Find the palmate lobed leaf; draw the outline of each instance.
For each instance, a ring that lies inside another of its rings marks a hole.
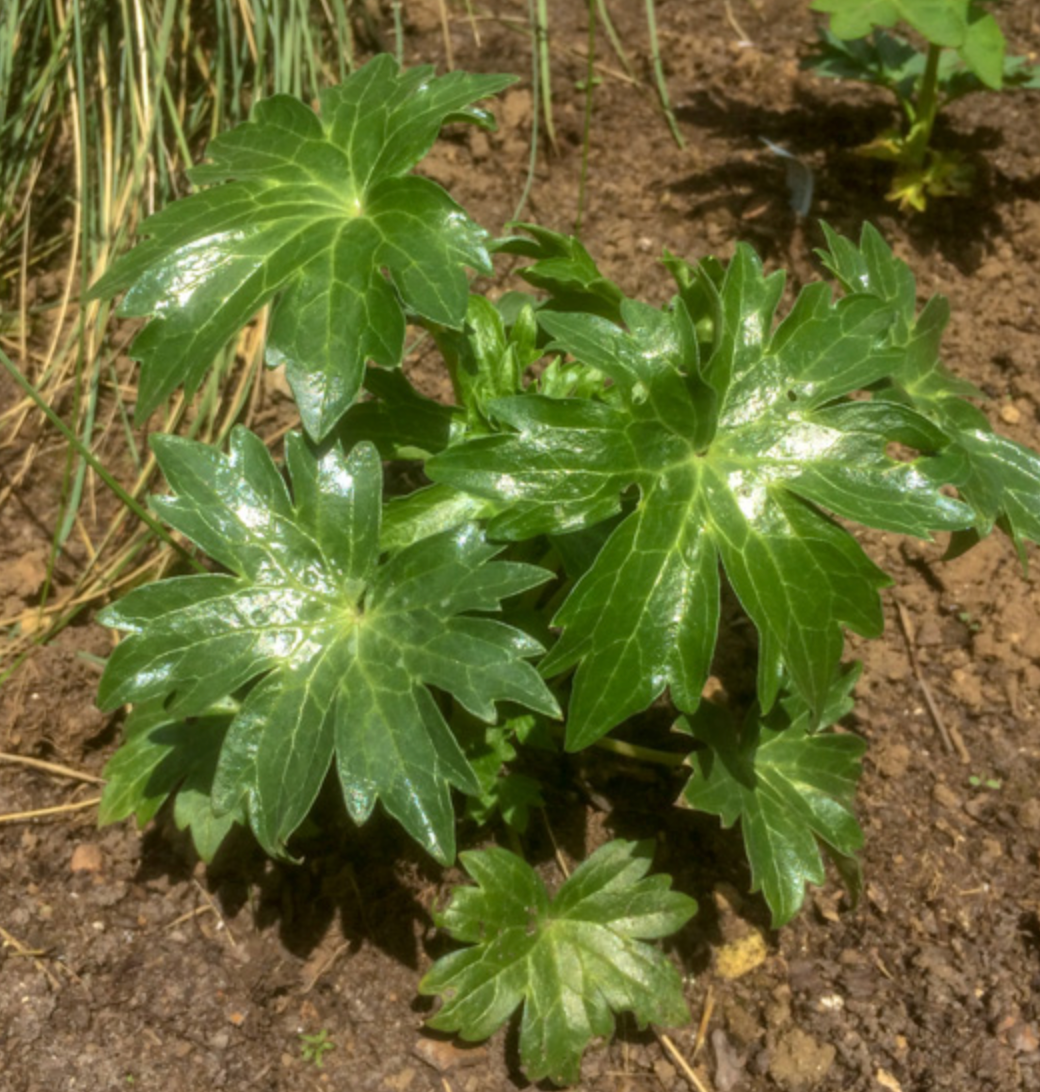
[[[915,290],[898,269],[885,271],[887,296],[850,288],[847,298],[833,302],[827,285],[808,286],[779,326],[774,321],[783,278],[765,275],[750,248],[740,247],[729,267],[677,268],[683,292],[667,312],[625,301],[620,308],[625,328],[596,315],[538,313],[557,348],[610,377],[619,396],[607,402],[525,395],[492,404],[504,434],[454,445],[428,462],[434,480],[494,500],[504,509],[490,524],[491,535],[521,538],[537,532],[568,532],[616,516],[629,489],[637,488],[639,500],[621,519],[554,619],[564,632],[540,666],[546,675],[576,667],[567,727],[567,747],[579,750],[649,704],[668,687],[680,710],[695,710],[712,661],[719,615],[719,563],[760,633],[759,694],[764,709],[772,707],[783,667],[812,710],[821,712],[843,647],[842,627],[875,636],[882,625],[878,589],[888,582],[853,539],[820,509],[867,525],[922,536],[972,525],[972,509],[940,492],[948,433],[905,403],[847,398],[905,369],[915,325],[893,338],[890,328],[903,322],[896,299]],[[901,462],[887,448],[896,441],[922,454]],[[697,331],[707,318],[712,328],[706,350]]]
[[[468,292],[466,266],[490,273],[487,236],[435,182],[408,174],[429,149],[446,120],[491,121],[471,104],[508,86],[514,77],[455,73],[436,78],[428,65],[401,72],[391,57],[381,54],[321,97],[320,116],[288,95],[257,102],[248,122],[213,140],[207,150],[208,162],[190,172],[194,183],[210,187],[175,203],[145,222],[146,240],[121,260],[90,290],[94,299],[126,290],[121,313],[152,319],[133,343],[133,353],[142,365],[136,413],[141,420],[179,385],[194,391],[220,349],[268,302],[276,300],[267,343],[268,364],[284,364],[306,431],[317,440],[326,436],[359,392],[367,359],[393,367],[402,359],[406,308],[435,323],[456,328],[465,321]]]
[[[841,871],[855,881],[860,866],[854,855],[863,846],[862,832],[850,808],[866,744],[856,736],[831,732],[810,732],[811,712],[796,694],[781,701],[767,719],[755,708],[740,724],[725,710],[704,702],[695,715],[681,720],[678,725],[705,745],[687,760],[694,771],[682,795],[687,806],[719,816],[726,828],[739,821],[752,876],[752,891],[761,890],[771,910],[775,928],[787,923],[802,906],[805,884],[822,885],[826,877],[818,843],[822,842],[842,866]],[[850,693],[860,673],[858,667],[835,679],[821,720],[830,725],[852,709]]]
[[[518,856],[500,848],[462,853],[461,861],[478,886],[456,888],[447,909],[434,916],[439,927],[472,946],[438,959],[419,985],[420,993],[441,996],[443,1004],[427,1025],[438,1030],[459,1032],[468,1041],[491,1036],[523,1003],[520,1042],[521,1063],[529,1080],[571,1084],[579,1080],[582,1055],[592,1038],[612,1034],[615,1013],[631,1011],[639,1024],[677,1025],[689,1019],[679,974],[666,958],[646,941],[668,935],[682,927],[697,911],[695,900],[671,890],[669,876],[649,876],[650,845],[613,841],[601,847],[576,869],[551,899],[534,870]]]
[[[914,280],[906,264],[895,257],[873,226],[864,225],[859,247],[825,227],[829,249],[818,254],[848,292],[886,303],[895,309],[897,319],[886,332],[887,345],[899,351],[899,365],[889,377],[889,386],[880,396],[911,407],[944,431],[949,438],[942,474],[974,512],[973,538],[984,537],[998,524],[1010,537],[1024,560],[1026,542],[1040,543],[1040,454],[994,431],[982,411],[963,399],[983,397],[975,386],[949,373],[940,360],[940,338],[949,318],[949,307],[942,297],[933,297],[917,316]]]
[[[153,502],[165,519],[231,572],[170,579],[137,589],[102,614],[102,621],[130,634],[112,654],[101,682],[98,702],[106,709],[128,702],[162,701],[171,717],[205,716],[212,707],[252,683],[227,729],[211,784],[217,814],[244,810],[260,843],[272,854],[283,854],[286,841],[306,816],[333,762],[349,813],[360,824],[379,799],[419,843],[442,862],[454,857],[454,820],[449,786],[477,794],[481,788],[428,687],[449,693],[474,716],[491,722],[497,701],[509,700],[554,717],[558,705],[527,660],[541,652],[540,644],[510,625],[469,612],[497,611],[502,599],[542,583],[550,574],[531,565],[492,561],[498,552],[471,523],[423,540],[380,562],[382,467],[374,447],[363,442],[346,455],[335,445],[319,456],[298,434],[286,438],[290,491],[259,438],[241,427],[234,432],[228,457],[202,444],[173,437],[155,438],[156,455],[175,493]]]

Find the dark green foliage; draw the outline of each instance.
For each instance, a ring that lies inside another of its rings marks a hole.
[[[827,230],[822,260],[836,283],[809,283],[782,314],[783,273],[768,273],[744,244],[729,262],[664,257],[677,291],[663,308],[625,298],[578,241],[534,226],[489,248],[483,232],[436,187],[408,174],[448,119],[482,120],[469,105],[508,80],[400,71],[381,57],[322,98],[322,118],[285,98],[262,104],[251,122],[215,142],[196,180],[215,184],[151,220],[151,237],[101,280],[97,293],[127,287],[126,311],[155,316],[140,336],[145,410],[181,383],[196,385],[213,351],[266,300],[275,302],[270,359],[287,362],[307,434],[290,433],[281,467],[254,433],[236,429],[227,454],[197,442],[160,436],[154,447],[172,492],[151,502],[159,516],[209,557],[218,571],[141,586],[105,611],[101,620],[125,633],[100,682],[103,708],[135,702],[125,744],[110,763],[101,819],[152,818],[165,799],[208,859],[235,825],[248,826],[269,854],[285,855],[325,783],[337,785],[347,813],[361,825],[379,802],[439,862],[456,857],[455,791],[466,795],[466,817],[519,834],[547,792],[522,764],[525,750],[546,745],[554,720],[571,752],[596,744],[623,723],[630,743],[651,703],[669,701],[690,774],[681,802],[740,825],[753,877],[779,925],[799,911],[806,883],[824,883],[822,851],[855,890],[861,834],[851,807],[864,744],[833,725],[848,713],[857,669],[842,665],[845,631],[878,636],[886,576],[862,551],[851,524],[921,537],[949,531],[956,551],[1000,526],[1022,552],[1040,537],[1040,456],[994,433],[973,400],[979,393],[942,366],[939,343],[949,310],[940,297],[919,308],[913,275],[868,225],[857,244]],[[480,1039],[523,1005],[520,1050],[531,1079],[576,1080],[584,1047],[627,1009],[641,1022],[674,1023],[686,1018],[678,974],[648,942],[678,929],[695,909],[634,845],[614,841],[594,854],[551,899],[530,866],[502,848],[462,855],[479,887],[458,890],[439,924],[470,947],[438,960],[421,987],[445,1000],[432,1024]],[[757,699],[731,712],[703,702],[728,584],[757,632]],[[397,370],[406,318],[432,334],[457,404],[430,402]],[[492,248],[531,259],[521,272],[538,295],[467,296],[463,265],[485,268]],[[384,501],[382,459],[418,459],[431,482]]]

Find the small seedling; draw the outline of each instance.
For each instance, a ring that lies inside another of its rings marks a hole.
[[[1040,66],[1030,65],[1024,57],[1007,57],[1005,38],[993,15],[972,0],[839,0],[813,0],[812,9],[831,15],[829,30],[823,28],[817,50],[802,65],[822,76],[861,81],[894,93],[904,116],[901,127],[888,130],[857,150],[863,155],[888,161],[896,166],[888,197],[903,207],[924,211],[928,198],[969,193],[974,171],[957,150],[937,148],[933,142],[936,120],[942,108],[969,93],[1040,87]],[[923,50],[888,29],[905,25],[925,42]]]
[[[299,1033],[301,1055],[304,1060],[311,1063],[317,1068],[323,1068],[324,1058],[327,1053],[335,1048],[335,1043],[330,1039],[328,1029],[322,1028],[319,1032],[311,1034]]]
[[[986,788],[995,791],[999,790],[1002,786],[1002,780],[998,778],[982,778],[977,775],[971,775],[968,779],[969,784],[974,788]]]
[[[975,619],[970,611],[962,611],[957,614],[958,620],[968,629],[975,634],[981,630],[981,624]]]
[[[913,274],[868,225],[857,244],[825,228],[827,282],[808,284],[781,318],[784,281],[743,244],[729,262],[664,257],[676,290],[664,307],[625,297],[577,240],[531,224],[495,242],[436,184],[411,173],[446,122],[491,123],[472,103],[509,83],[504,77],[406,71],[381,55],[321,98],[320,114],[284,96],[258,103],[250,122],[215,140],[193,179],[205,187],[147,221],[148,238],[103,277],[92,295],[125,291],[124,313],[149,319],[133,346],[142,363],[140,414],[147,414],[179,385],[195,390],[213,354],[264,304],[273,303],[267,361],[285,368],[302,417],[279,464],[260,435],[236,428],[227,451],[173,435],[152,441],[171,493],[151,500],[156,513],[213,561],[212,570],[142,585],[105,609],[100,620],[124,634],[99,683],[103,709],[134,703],[123,744],[107,766],[100,820],[149,819],[172,796],[172,816],[209,860],[235,827],[247,827],[272,857],[291,858],[323,788],[360,827],[380,804],[435,861],[455,862],[459,794],[468,814],[519,847],[528,812],[552,790],[516,767],[530,750],[606,748],[684,772],[679,803],[740,826],[752,877],[779,927],[799,912],[807,884],[825,883],[824,858],[857,891],[862,834],[852,807],[865,742],[832,726],[850,712],[859,665],[842,663],[845,630],[878,637],[886,577],[848,530],[857,524],[920,538],[951,531],[954,553],[999,526],[1021,551],[1040,538],[1040,455],[995,433],[970,399],[981,394],[943,368],[938,350],[949,307],[938,297],[919,307]],[[598,848],[551,897],[522,856],[498,846],[461,855],[475,886],[459,889],[437,921],[467,948],[436,961],[420,987],[444,1001],[432,1024],[474,1040],[488,1036],[523,1005],[519,1049],[530,1079],[576,1080],[589,1041],[609,1034],[618,1011],[667,1026],[687,1019],[678,974],[650,942],[680,929],[696,905],[651,868],[650,846],[616,840]],[[757,633],[757,694],[726,709],[702,699],[716,662],[724,591],[742,606]],[[399,370],[407,325],[426,331],[439,349],[456,404],[426,400]],[[494,252],[521,257],[532,295],[469,295],[465,266],[489,274]],[[430,485],[384,499],[384,463],[419,459]],[[675,713],[669,752],[637,741],[665,699]],[[302,1040],[316,1064],[330,1045],[326,1031]]]

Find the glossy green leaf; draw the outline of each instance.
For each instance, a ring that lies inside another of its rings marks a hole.
[[[340,439],[345,447],[351,447],[363,440],[373,442],[383,459],[424,459],[446,447],[465,426],[461,410],[435,401],[418,392],[400,370],[369,367],[366,371],[364,386],[367,397],[354,402],[340,421],[333,435]]]
[[[489,121],[470,104],[509,85],[514,78],[453,73],[436,78],[428,65],[401,72],[389,54],[380,54],[340,85],[321,93],[320,116],[288,95],[259,100],[248,122],[216,138],[207,148],[207,163],[191,172],[194,183],[210,187],[169,206],[144,224],[147,240],[118,262],[90,291],[94,299],[125,290],[122,313],[151,319],[132,346],[142,365],[136,413],[141,420],[179,386],[196,389],[218,351],[267,303],[274,301],[267,350],[268,364],[284,364],[306,431],[319,440],[327,434],[359,392],[367,359],[391,368],[402,358],[406,308],[435,323],[456,328],[464,322],[468,295],[466,266],[490,273],[487,236],[435,182],[408,174],[430,148],[445,120]]]
[[[529,1081],[549,1078],[559,1084],[578,1081],[582,1056],[591,1039],[613,1033],[615,1012],[631,1011],[639,1024],[678,1025],[688,1020],[680,976],[665,957],[645,941],[668,935],[683,926],[696,911],[695,901],[671,890],[668,875],[646,876],[650,866],[649,846],[615,840],[595,851],[550,898],[537,874],[522,859],[501,848],[462,853],[462,863],[479,886],[456,888],[448,907],[434,919],[457,940],[473,946],[440,958],[420,983],[420,993],[440,996],[444,1004],[427,1024],[435,1029],[459,1032],[465,1040],[488,1038],[523,1003],[520,1037],[520,1059]]]
[[[996,523],[1010,536],[1025,562],[1025,542],[1040,543],[1040,455],[1035,451],[991,431],[988,427],[961,431],[952,455],[963,459],[964,476],[959,483],[959,492],[972,506],[976,513],[976,530],[981,535],[987,534]]]
[[[957,487],[960,499],[972,507],[976,534],[985,536],[997,523],[1010,535],[1023,557],[1025,541],[1040,542],[1040,454],[993,432],[984,413],[963,399],[983,397],[976,387],[952,375],[940,361],[940,338],[949,318],[948,304],[939,296],[929,301],[916,318],[913,280],[905,264],[895,257],[874,228],[865,224],[859,248],[825,228],[830,249],[820,255],[850,292],[873,297],[895,307],[900,319],[886,331],[886,344],[900,352],[899,362],[879,396],[903,404],[930,421],[949,438],[938,476]],[[922,447],[921,443],[906,438],[908,445]]]
[[[491,521],[491,534],[509,538],[575,531],[617,515],[633,489],[639,493],[553,620],[563,633],[540,667],[546,675],[576,667],[566,733],[569,749],[585,747],[668,689],[680,710],[695,710],[712,660],[719,622],[719,563],[761,635],[760,696],[765,709],[772,703],[780,661],[811,708],[820,712],[843,649],[843,627],[876,636],[882,624],[878,591],[887,581],[850,535],[820,510],[880,528],[927,537],[931,531],[970,526],[971,510],[940,492],[941,452],[950,444],[946,432],[907,405],[847,398],[906,368],[908,333],[889,339],[908,293],[911,323],[915,289],[897,270],[883,269],[886,298],[855,289],[836,303],[822,283],[806,287],[783,322],[774,322],[783,280],[765,276],[754,253],[742,246],[720,280],[714,266],[680,273],[681,297],[665,312],[626,300],[620,307],[624,328],[597,315],[538,313],[556,348],[610,377],[617,396],[611,403],[530,395],[492,403],[503,434],[455,444],[428,463],[433,479],[497,502],[503,511]],[[692,314],[711,309],[711,347],[703,352]],[[889,450],[897,442],[921,453],[903,462]]]
[[[494,502],[465,493],[445,485],[432,485],[389,500],[384,507],[380,541],[385,550],[395,551],[418,541],[495,515],[499,507]]]
[[[755,709],[740,725],[723,709],[706,703],[680,726],[705,745],[689,757],[693,773],[682,797],[688,806],[719,816],[726,828],[739,821],[752,876],[752,891],[761,890],[772,912],[775,928],[789,921],[801,907],[806,883],[820,885],[826,880],[819,842],[856,872],[855,854],[862,846],[862,833],[851,808],[866,744],[855,736],[824,731],[811,733],[811,712],[797,696],[784,699],[768,719]],[[848,695],[860,671],[854,670],[839,678],[830,691],[823,719],[828,724],[848,712],[853,703]]]
[[[259,438],[237,428],[228,457],[204,445],[172,437],[155,438],[157,456],[175,494],[153,502],[165,519],[231,572],[171,579],[138,589],[102,613],[104,623],[129,632],[110,658],[98,695],[102,707],[160,699],[171,714],[193,717],[252,682],[227,730],[212,784],[216,810],[230,812],[244,805],[252,828],[265,849],[277,855],[309,810],[334,762],[348,810],[357,823],[365,820],[378,799],[432,855],[446,862],[454,856],[454,821],[449,785],[476,793],[480,787],[428,687],[449,693],[478,719],[494,721],[496,702],[506,700],[555,716],[557,705],[527,660],[542,651],[539,643],[504,622],[468,613],[498,611],[502,599],[542,583],[549,574],[532,566],[491,560],[498,552],[472,524],[417,542],[380,564],[381,465],[374,447],[361,443],[346,456],[334,445],[319,456],[295,433],[286,439],[291,494]]]
[[[160,702],[149,702],[136,707],[126,721],[123,744],[106,765],[104,775],[106,782],[99,808],[99,825],[105,825],[135,815],[141,825],[150,820],[170,797],[174,800],[173,817],[178,828],[189,832],[201,860],[211,861],[233,827],[246,822],[245,814],[237,808],[218,815],[212,805],[212,781],[231,717],[230,711],[217,711],[197,718],[181,719],[164,710]]]
[[[526,369],[543,355],[535,343],[536,329],[530,307],[522,311],[517,321],[509,326],[494,303],[482,296],[474,295],[470,297],[465,326],[462,330],[436,329],[434,335],[452,380],[456,399],[465,411],[467,426],[471,432],[487,432],[488,405],[495,399],[518,393],[523,389],[523,377]]]

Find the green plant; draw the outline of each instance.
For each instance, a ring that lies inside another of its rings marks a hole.
[[[613,1029],[613,1012],[632,1011],[643,1025],[652,1022],[668,1026],[688,1019],[680,976],[663,955],[644,941],[675,932],[697,911],[695,901],[671,890],[668,876],[647,877],[652,847],[614,840],[593,853],[563,884],[551,900],[534,870],[515,854],[501,848],[461,853],[463,865],[479,886],[456,889],[448,907],[435,920],[455,938],[472,946],[441,958],[419,984],[421,992],[442,997],[445,1003],[428,1024],[438,1030],[459,1031],[466,1040],[485,1039],[507,1020],[522,1001],[524,1010],[518,1046],[526,1076],[533,1082],[548,1077],[560,1084],[578,1081],[582,1049],[594,1036],[609,1036]]]
[[[971,92],[1040,87],[1040,66],[1030,65],[1024,57],[1007,57],[1005,38],[995,19],[977,0],[813,0],[813,9],[830,15],[830,29],[822,29],[817,51],[802,64],[822,76],[860,81],[886,89],[896,96],[904,117],[902,127],[886,131],[858,150],[861,154],[895,163],[895,175],[888,197],[904,208],[925,209],[928,197],[970,192],[973,171],[959,152],[933,146],[933,132],[940,109]],[[904,24],[925,40],[923,51],[904,38],[886,31]]]
[[[857,245],[827,230],[823,262],[837,284],[811,283],[777,322],[784,282],[742,244],[729,263],[664,256],[677,292],[663,308],[626,298],[577,240],[533,225],[494,243],[443,191],[410,173],[446,121],[491,122],[472,102],[508,84],[507,78],[400,70],[383,55],[322,96],[320,115],[285,97],[259,103],[250,122],[215,140],[194,180],[207,186],[148,221],[148,238],[100,279],[94,295],[126,290],[124,312],[151,319],[134,344],[142,363],[142,414],[180,385],[197,386],[210,356],[264,303],[274,301],[267,362],[287,369],[305,431],[287,436],[283,471],[258,435],[236,428],[227,453],[194,440],[157,436],[153,448],[173,492],[152,501],[156,514],[211,558],[218,570],[143,585],[106,609],[101,620],[126,634],[108,662],[99,691],[104,709],[134,702],[124,744],[109,764],[100,819],[150,818],[165,800],[208,859],[235,825],[249,827],[269,854],[286,858],[323,785],[332,780],[352,820],[363,824],[378,802],[439,862],[455,859],[454,789],[468,797],[470,815],[506,828],[515,843],[540,788],[514,761],[529,747],[604,748],[688,772],[680,803],[740,824],[752,875],[780,926],[799,910],[807,883],[824,883],[824,854],[856,892],[861,833],[851,808],[864,742],[833,725],[850,711],[858,666],[842,666],[844,628],[872,637],[882,632],[880,589],[889,582],[837,519],[921,537],[949,530],[955,552],[999,525],[1019,548],[1040,538],[1040,456],[996,434],[938,357],[949,308],[937,297],[918,310],[914,276],[868,225]],[[598,849],[551,898],[523,859],[500,847],[462,856],[479,887],[458,890],[439,922],[470,948],[437,961],[420,988],[445,1000],[433,1023],[472,1038],[489,1034],[522,1002],[521,1052],[531,1078],[574,1079],[589,1038],[609,1032],[613,1010],[668,1024],[686,1016],[676,975],[645,942],[680,928],[695,908],[664,876],[648,877],[648,849],[616,840]],[[727,709],[702,699],[714,659],[726,584],[758,631],[756,695]],[[399,370],[407,323],[432,334],[456,395],[451,407],[424,399]],[[464,265],[488,272],[493,251],[529,259],[522,275],[539,294],[467,295]],[[676,715],[666,748],[614,737],[641,733],[641,714],[666,694]],[[432,484],[384,497],[383,461],[420,459]]]
[[[996,791],[1002,787],[1002,779],[994,777],[983,778],[977,775],[970,775],[968,778],[969,785],[974,788],[985,788]]]
[[[322,1028],[319,1032],[310,1034],[299,1033],[301,1057],[306,1061],[311,1063],[317,1068],[323,1068],[325,1055],[330,1051],[335,1049],[335,1044],[331,1039],[327,1028]]]

